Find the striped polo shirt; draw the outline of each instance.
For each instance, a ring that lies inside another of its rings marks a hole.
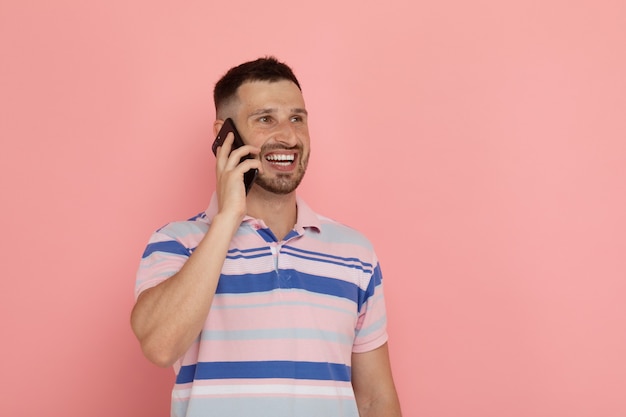
[[[296,227],[280,242],[262,220],[246,217],[231,242],[210,311],[201,334],[174,366],[177,377],[173,390],[171,416],[192,417],[225,416],[285,417],[358,416],[351,380],[351,355],[376,349],[387,341],[385,308],[380,267],[370,242],[360,233],[337,222],[316,214],[299,197]],[[158,284],[179,271],[206,233],[217,210],[217,200],[214,194],[209,209],[188,221],[170,223],[153,234],[143,255],[137,276],[135,295]]]

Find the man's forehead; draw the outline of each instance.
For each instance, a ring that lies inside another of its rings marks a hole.
[[[278,95],[287,95],[302,96],[301,92],[298,86],[290,80],[281,79],[276,81],[248,81],[244,83],[238,88],[237,93],[238,96],[246,96],[252,94],[256,96],[280,94]]]

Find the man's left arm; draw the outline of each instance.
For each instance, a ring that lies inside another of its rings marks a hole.
[[[393,380],[389,358],[388,347],[386,342],[383,346],[368,352],[352,354],[352,382],[360,417],[401,417],[400,405]]]

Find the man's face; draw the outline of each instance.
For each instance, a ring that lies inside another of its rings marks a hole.
[[[238,99],[237,109],[235,113],[235,123],[245,143],[261,148],[260,159],[263,165],[263,172],[258,174],[255,184],[268,191],[278,194],[287,194],[293,192],[302,180],[307,167],[310,150],[310,142],[305,105],[301,91],[293,82],[286,80],[274,82],[256,81],[243,83],[237,91]]]

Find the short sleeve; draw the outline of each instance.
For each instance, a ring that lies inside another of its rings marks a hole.
[[[156,232],[152,235],[142,256],[136,278],[135,291],[135,298],[138,298],[142,292],[157,285],[177,273],[188,259],[191,254],[191,250],[179,240],[167,233],[167,228]]]
[[[383,287],[382,273],[379,264],[376,264],[364,295],[364,299],[360,309],[357,324],[355,329],[356,333],[353,349],[353,353],[364,353],[375,349],[383,345],[388,340],[387,329],[387,321]]]

